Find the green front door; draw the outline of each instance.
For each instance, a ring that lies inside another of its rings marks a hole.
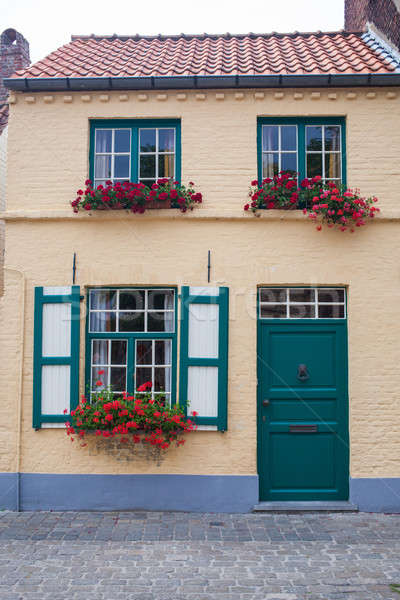
[[[261,500],[348,500],[348,406],[347,383],[347,331],[345,319],[259,319],[258,360],[258,453]]]

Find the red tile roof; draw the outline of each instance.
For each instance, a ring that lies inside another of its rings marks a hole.
[[[105,36],[73,36],[72,41],[26,69],[17,72],[13,78],[108,77],[189,76],[278,75],[393,73],[400,67],[390,54],[368,34],[343,32],[319,33],[224,35],[209,35],[141,37]]]

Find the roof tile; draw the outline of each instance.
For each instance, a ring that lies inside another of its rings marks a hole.
[[[203,35],[191,36],[123,37],[73,36],[71,42],[58,49],[42,60],[24,70],[15,72],[14,78],[100,77],[183,76],[313,74],[391,73],[400,71],[400,65],[373,40],[369,39],[367,34],[346,32],[318,33],[297,33],[291,34]]]

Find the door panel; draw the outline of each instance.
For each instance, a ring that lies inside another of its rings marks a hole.
[[[348,498],[348,463],[347,342],[345,321],[268,321],[261,320],[259,326],[258,376],[259,380],[258,416],[259,420],[259,456],[260,496],[262,500],[340,500]]]
[[[306,494],[308,490],[320,488],[328,489],[333,491],[335,487],[335,471],[334,464],[331,458],[334,452],[335,439],[333,434],[329,433],[309,434],[305,433],[297,434],[272,432],[270,436],[269,450],[271,454],[271,471],[270,484],[275,493],[280,490],[285,493],[296,490]]]
[[[299,387],[299,381],[297,375],[299,364],[305,364],[310,378],[307,383],[307,387],[324,386],[334,386],[336,373],[335,362],[335,332],[329,332],[324,333],[317,331],[305,332],[303,327],[301,332],[292,330],[271,332],[269,339],[269,352],[271,371],[271,386],[275,387],[288,386]],[[323,356],[324,360],[319,359]]]

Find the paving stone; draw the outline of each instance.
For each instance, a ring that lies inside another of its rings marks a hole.
[[[400,583],[400,516],[392,515],[345,514],[265,514],[229,515],[223,514],[121,512],[105,513],[4,513],[0,514],[0,600],[76,600],[183,600],[400,600],[400,596],[390,589],[390,583]]]

